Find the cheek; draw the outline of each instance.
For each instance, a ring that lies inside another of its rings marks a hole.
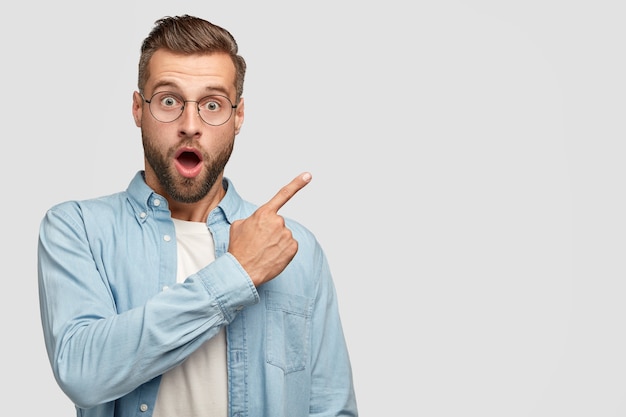
[[[175,126],[171,126],[167,124],[159,123],[151,119],[149,114],[144,113],[143,119],[140,122],[142,141],[150,144],[151,148],[157,150],[165,155],[171,156],[180,145],[182,139],[180,139]]]

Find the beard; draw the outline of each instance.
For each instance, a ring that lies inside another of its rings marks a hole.
[[[142,131],[142,140],[145,156],[148,163],[153,170],[160,184],[168,195],[177,202],[186,203],[194,203],[199,201],[207,195],[223,172],[226,165],[232,153],[234,145],[234,140],[229,141],[229,144],[211,156],[202,150],[202,163],[205,168],[200,175],[194,178],[189,178],[180,176],[171,162],[176,151],[174,147],[168,150],[165,154],[161,152],[147,136]]]

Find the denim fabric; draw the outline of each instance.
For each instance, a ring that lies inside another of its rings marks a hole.
[[[126,191],[95,199],[63,202],[51,208],[41,222],[38,251],[38,274],[42,325],[49,359],[55,376],[61,388],[76,405],[77,417],[151,417],[162,373],[185,360],[195,349],[225,326],[227,337],[229,416],[237,417],[357,416],[350,361],[339,316],[335,290],[326,257],[313,234],[297,222],[285,219],[299,245],[298,253],[286,269],[275,279],[257,288],[234,257],[227,252],[230,224],[253,213],[256,207],[242,199],[228,179],[223,180],[227,195],[208,217],[207,225],[215,240],[216,260],[180,283],[176,284],[176,246],[175,231],[166,200],[147,186],[140,171],[135,175]]]

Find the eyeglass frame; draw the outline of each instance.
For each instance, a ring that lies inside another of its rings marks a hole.
[[[196,108],[199,116],[202,121],[208,125],[213,126],[220,126],[226,123],[231,119],[233,111],[238,107],[238,103],[233,105],[229,97],[221,94],[213,94],[202,97],[200,100],[186,100],[179,94],[173,92],[167,91],[159,91],[152,94],[150,100],[146,99],[142,92],[139,93],[144,102],[148,104],[150,113],[153,118],[158,121],[162,123],[171,123],[179,119],[183,114],[185,109],[186,103],[191,102],[196,103]],[[210,97],[223,97],[230,103],[231,107],[231,111],[227,119],[223,122],[219,124],[212,124],[206,121],[202,116],[200,112],[199,103],[205,99]],[[151,108],[151,104],[154,98],[158,94],[162,94],[167,93],[172,95],[181,99],[182,105],[180,113],[177,117],[170,121],[166,122],[158,119],[153,113]]]

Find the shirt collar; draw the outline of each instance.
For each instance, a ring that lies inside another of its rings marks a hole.
[[[230,179],[224,177],[222,184],[226,192],[224,196],[216,208],[212,210],[207,219],[208,224],[216,222],[221,220],[225,220],[230,223],[248,216],[252,213],[252,207],[241,198]],[[160,196],[146,184],[144,177],[144,171],[142,170],[137,172],[131,181],[127,189],[127,193],[130,201],[137,213],[142,213],[146,212],[155,198],[159,198],[162,202],[161,208],[166,209],[167,207],[166,199]]]

